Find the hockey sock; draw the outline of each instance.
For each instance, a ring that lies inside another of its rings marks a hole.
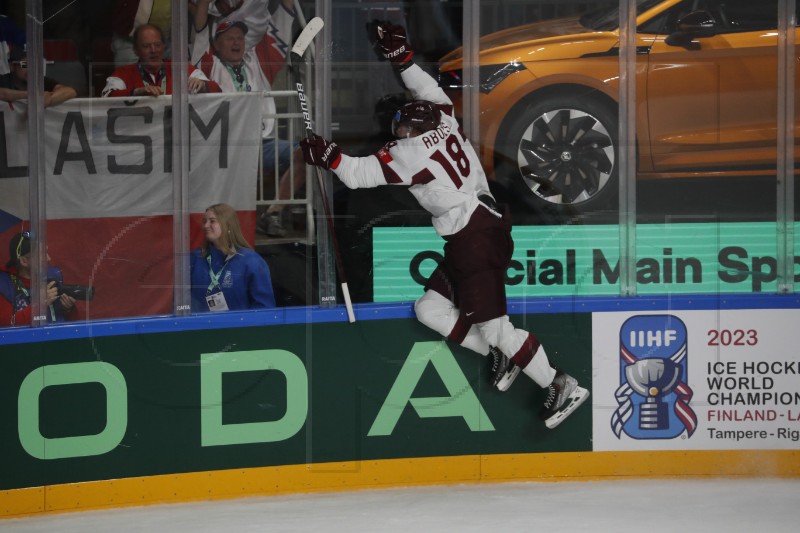
[[[522,369],[523,373],[535,381],[540,387],[545,388],[551,384],[556,374],[556,370],[551,367],[547,356],[543,347],[540,344],[530,362]]]

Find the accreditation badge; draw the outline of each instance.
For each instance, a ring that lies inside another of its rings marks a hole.
[[[228,307],[223,292],[220,291],[206,296],[206,300],[209,310],[213,312],[223,311],[227,311]]]

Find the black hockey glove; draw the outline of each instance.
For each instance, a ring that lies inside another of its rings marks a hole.
[[[375,20],[369,25],[370,39],[374,44],[377,50],[383,58],[391,62],[393,66],[399,68],[401,71],[413,64],[412,59],[414,51],[407,39],[407,33],[404,27],[393,24],[387,21],[383,22]]]
[[[321,167],[327,169],[335,169],[339,164],[342,151],[336,143],[328,141],[319,135],[313,134],[310,138],[302,139],[300,145],[305,162],[308,164]]]

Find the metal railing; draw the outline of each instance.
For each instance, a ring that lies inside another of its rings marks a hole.
[[[289,157],[289,165],[285,168],[280,168],[279,146],[276,142],[273,146],[275,163],[272,168],[263,168],[263,158],[259,158],[257,185],[256,210],[259,214],[273,205],[283,205],[285,213],[282,218],[287,224],[285,237],[272,237],[257,234],[257,243],[262,244],[279,240],[315,244],[315,224],[313,211],[314,189],[309,182],[299,178],[299,169],[293,154]],[[297,90],[276,90],[263,93],[265,98],[275,98],[277,111],[273,114],[264,115],[264,119],[275,119],[274,130],[276,139],[297,143],[303,130],[303,114],[296,109]],[[280,198],[281,179],[288,180],[288,197]],[[310,169],[305,168],[305,175],[310,175]]]

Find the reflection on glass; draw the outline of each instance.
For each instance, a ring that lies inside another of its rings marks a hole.
[[[663,2],[663,9],[639,25],[639,32],[653,36],[644,76],[638,109],[638,157],[640,185],[637,200],[640,238],[651,233],[655,238],[645,244],[640,241],[637,256],[639,292],[675,293],[690,292],[774,293],[779,289],[776,238],[778,140],[778,0],[762,2],[704,0],[697,2]],[[669,278],[669,267],[679,262],[698,261],[701,281],[693,277]],[[797,82],[793,78],[788,94],[796,94]],[[652,263],[650,276],[642,273]]]
[[[300,115],[290,113],[298,100],[297,94],[278,94],[274,92],[292,87],[293,80],[277,75],[282,70],[288,77],[288,69],[284,68],[288,53],[287,43],[292,43],[293,29],[306,23],[304,10],[291,1],[283,0],[283,5],[265,0],[250,0],[238,6],[221,3],[198,3],[193,13],[191,56],[194,63],[227,93],[235,93],[239,97],[250,94],[259,98],[261,121],[261,161],[256,178],[257,189],[254,196],[247,183],[248,196],[229,201],[248,223],[251,211],[258,211],[255,234],[251,234],[249,224],[245,224],[245,237],[262,252],[269,247],[295,242],[308,242],[312,226],[306,219],[309,213],[309,196],[305,194],[305,169],[300,152],[296,149]],[[189,209],[199,215],[206,205],[192,201]],[[218,197],[217,202],[228,201]],[[236,157],[247,157],[245,153]]]
[[[481,162],[493,179],[496,187],[524,215],[520,219],[541,220],[542,215],[568,219],[580,214],[605,210],[615,205],[617,190],[617,157],[618,39],[618,18],[607,2],[590,6],[599,10],[586,14],[586,6],[573,5],[544,17],[544,10],[526,19],[513,19],[526,24],[499,29],[496,20],[507,20],[500,8],[481,13],[480,62],[478,72],[480,125],[479,130]],[[464,65],[461,49],[457,49],[441,59],[440,66],[442,85],[452,92],[461,91]],[[613,19],[614,25],[606,24],[605,19]],[[645,10],[649,4],[642,3],[640,7]]]
[[[477,67],[477,150],[494,195],[512,208],[520,248],[507,278],[509,295],[615,293],[620,258],[615,250],[618,213],[619,2],[480,1],[477,66],[463,64],[464,3],[432,0],[407,5],[392,2],[332,3],[326,46],[317,49],[315,61],[330,68],[331,132],[349,154],[370,155],[389,141],[390,120],[407,95],[386,62],[379,61],[363,30],[375,18],[405,25],[417,50],[416,62],[439,77],[463,122],[464,68]],[[707,291],[774,292],[774,232],[778,130],[778,0],[638,0],[637,5],[636,67],[637,237],[636,277],[640,294]],[[113,71],[127,60],[114,63],[112,24],[117,3],[94,1],[91,39],[83,29],[79,2],[58,10],[44,5],[46,77],[45,143],[41,150],[46,176],[49,251],[61,269],[64,283],[95,287],[94,297],[74,304],[91,319],[173,314],[171,100],[96,100]],[[225,201],[237,209],[245,236],[262,252],[297,243],[290,253],[281,252],[275,282],[281,284],[287,271],[297,280],[275,292],[288,303],[315,303],[313,273],[314,240],[305,232],[315,224],[303,187],[303,166],[277,149],[264,151],[257,132],[252,146],[238,128],[259,127],[264,111],[235,99],[193,95],[189,108],[191,136],[191,248],[202,242],[201,215],[206,206]],[[440,248],[399,243],[403,234],[384,240],[393,227],[426,227],[429,220],[406,190],[336,191],[337,226],[354,301],[416,298]],[[2,250],[28,219],[26,104],[19,83],[4,77],[2,117],[6,142],[0,175],[1,244]],[[275,96],[276,133],[291,149],[301,130],[291,124],[292,96]],[[25,71],[32,59],[17,52],[9,54],[8,73]],[[9,18],[24,28],[24,2],[9,2]],[[597,226],[599,234],[563,232],[555,226]],[[273,89],[292,87],[276,67]],[[59,86],[73,88],[79,99],[61,99]],[[313,2],[302,1],[306,19],[313,13]],[[19,43],[18,35],[6,33],[10,44]],[[396,261],[380,254],[398,251]],[[789,94],[797,95],[796,75]],[[256,34],[249,25],[244,40]]]

